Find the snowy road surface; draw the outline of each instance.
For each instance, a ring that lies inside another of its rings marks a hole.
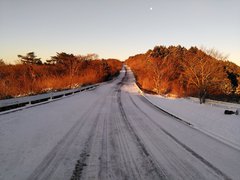
[[[240,151],[179,121],[155,108],[141,96],[137,92],[132,73],[122,70],[120,76],[114,81],[106,83],[91,91],[86,91],[64,99],[0,116],[0,179],[4,180],[63,179],[135,179],[139,180],[166,179],[212,179],[240,179]]]

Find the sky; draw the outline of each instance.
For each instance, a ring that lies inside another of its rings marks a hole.
[[[157,45],[181,45],[187,48],[194,46],[203,46],[207,48],[215,48],[220,52],[228,56],[230,61],[240,65],[240,0],[0,0],[0,59],[12,63],[18,59],[17,54],[25,55],[29,52],[34,51],[36,55],[44,60],[48,59],[52,56],[56,55],[56,52],[63,52],[84,55],[90,53],[94,53],[98,54],[100,58],[115,58],[124,60],[131,56],[139,53],[143,53]]]

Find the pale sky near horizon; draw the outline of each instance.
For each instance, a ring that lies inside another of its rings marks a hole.
[[[229,60],[234,62],[240,65],[240,0],[0,0],[0,59],[13,63],[17,58],[18,53],[23,55],[29,52],[34,51],[37,56],[45,60],[53,56],[58,52],[72,53],[76,55],[81,54],[96,53],[102,58],[115,58],[123,60],[138,53],[145,53],[148,49],[152,49],[156,45],[177,45],[179,44],[188,48],[192,46],[204,46],[208,48],[214,48],[225,54],[229,54]]]

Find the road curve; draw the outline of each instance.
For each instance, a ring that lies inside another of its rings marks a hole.
[[[0,160],[0,179],[65,179],[136,179],[207,179],[238,179],[238,169],[240,169],[240,152],[177,121],[154,108],[139,95],[134,84],[134,78],[131,72],[123,69],[120,75],[116,80],[106,83],[91,91],[85,92],[51,103],[0,116]]]

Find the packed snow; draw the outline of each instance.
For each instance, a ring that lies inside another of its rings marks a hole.
[[[212,101],[207,101],[206,104],[200,104],[197,98],[188,98],[190,99],[182,98],[171,98],[165,97],[158,95],[145,94],[145,97],[151,101],[154,104],[165,110],[170,113],[192,124],[196,128],[229,144],[239,149],[240,149],[240,115],[234,115],[236,114],[228,115],[224,114],[224,110],[231,110],[235,112],[240,106],[239,104],[235,104],[222,102]]]
[[[129,179],[185,179],[240,179],[240,151],[208,135],[197,129],[193,120],[194,127],[182,123],[154,108],[143,96],[139,95],[132,72],[128,70],[126,76],[123,69],[120,75],[116,80],[102,84],[95,89],[79,93],[56,101],[20,109],[14,112],[0,115],[0,180],[51,179]],[[152,102],[158,103],[160,99],[168,101],[168,99],[147,95]]]

